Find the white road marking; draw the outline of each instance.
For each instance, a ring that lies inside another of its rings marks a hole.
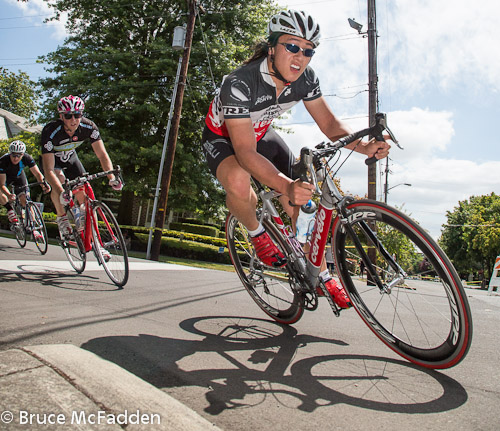
[[[58,261],[10,260],[0,260],[0,273],[41,273],[64,272],[75,272],[71,266],[68,261]],[[129,261],[129,269],[132,271],[169,270],[185,271],[200,270],[204,269],[182,265],[166,263],[144,261],[146,262]],[[95,261],[87,261],[84,272],[89,271],[104,271],[102,267]]]

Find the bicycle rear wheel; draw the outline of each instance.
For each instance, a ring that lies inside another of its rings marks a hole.
[[[245,288],[252,298],[265,313],[278,322],[285,324],[291,324],[297,322],[301,317],[304,311],[302,297],[297,293],[298,285],[287,269],[288,265],[282,268],[271,268],[263,264],[257,257],[247,229],[230,213],[226,220],[226,237],[230,257],[236,271]],[[286,257],[289,252],[289,247],[277,229],[268,220],[264,220],[264,227],[273,241]]]
[[[384,204],[368,200],[359,200],[347,206],[347,226],[336,217],[332,230],[332,237],[335,263],[341,280],[361,318],[384,343],[404,358],[423,367],[438,369],[447,368],[458,364],[467,354],[472,338],[472,324],[470,308],[458,274],[445,254],[430,236],[417,224],[406,215]],[[374,275],[362,281],[355,273],[357,265],[364,256],[366,271]],[[375,284],[375,271],[383,285],[382,290]]]
[[[76,226],[74,216],[72,211],[69,208],[66,213],[71,227],[71,232],[69,236],[60,239],[60,244],[70,264],[77,273],[82,273],[86,265],[86,254],[85,249],[81,235]]]
[[[27,240],[27,236],[25,228],[25,223],[23,213],[23,208],[18,203],[15,207],[16,212],[18,221],[17,224],[13,225],[15,235],[17,241],[21,248],[25,247]]]
[[[48,238],[46,228],[43,218],[42,214],[37,205],[32,202],[27,202],[27,211],[30,210],[32,215],[31,225],[31,230],[35,244],[42,255],[46,253],[48,248]]]
[[[93,244],[94,252],[110,278],[117,286],[122,287],[127,283],[129,274],[128,255],[125,242],[119,226],[114,216],[108,206],[96,200],[93,204],[93,220],[91,226],[92,230]]]

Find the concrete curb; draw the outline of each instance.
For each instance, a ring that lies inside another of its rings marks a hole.
[[[189,408],[162,391],[113,363],[103,359],[88,351],[69,344],[31,346],[0,352],[0,380],[4,383],[0,389],[1,407],[10,411],[18,421],[13,421],[11,425],[19,424],[17,413],[26,410],[42,414],[61,414],[66,426],[79,414],[78,418],[87,420],[87,426],[72,424],[70,426],[81,429],[122,429],[126,420],[126,430],[149,430],[198,431],[213,430],[221,430]],[[9,392],[5,399],[3,391]],[[115,426],[109,424],[116,421]]]

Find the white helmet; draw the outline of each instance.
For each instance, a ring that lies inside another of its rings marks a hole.
[[[268,27],[269,35],[276,32],[294,35],[305,39],[313,43],[314,47],[319,46],[320,32],[319,25],[314,18],[312,18],[307,12],[290,9],[290,10],[281,12],[273,16],[270,21]]]
[[[24,154],[26,151],[26,147],[25,143],[19,140],[14,140],[16,141],[12,141],[9,146],[9,153],[13,153]]]
[[[71,95],[66,97],[61,98],[58,102],[57,108],[59,113],[71,113],[78,112],[80,113],[84,111],[85,106],[83,101],[80,97]]]

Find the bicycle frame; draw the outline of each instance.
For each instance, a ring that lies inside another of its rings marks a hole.
[[[401,275],[388,285],[384,284],[377,273],[372,270],[369,258],[359,240],[357,235],[347,221],[349,216],[344,208],[350,197],[343,197],[334,182],[326,173],[326,169],[323,165],[315,174],[314,181],[323,181],[322,188],[319,193],[321,197],[315,219],[315,225],[309,240],[310,248],[309,252],[305,253],[288,226],[286,226],[272,202],[274,198],[282,195],[276,191],[266,191],[259,185],[259,194],[263,203],[263,210],[260,218],[261,222],[267,212],[294,252],[294,264],[299,265],[297,271],[302,275],[310,290],[318,285],[318,281],[320,270],[328,240],[329,233],[337,216],[339,220],[349,232],[367,268],[367,273],[382,292],[390,292],[391,288],[402,280],[406,274],[399,265],[385,249],[367,223],[361,223],[363,229],[375,245],[387,259],[394,270]],[[336,216],[332,215],[336,211]],[[326,295],[329,300],[331,297]]]
[[[92,244],[93,240],[92,235],[92,226],[96,227],[95,231],[96,231],[99,236],[99,231],[97,228],[97,221],[94,216],[93,207],[93,203],[96,198],[93,189],[90,184],[88,180],[83,183],[83,191],[85,196],[84,200],[85,210],[85,225],[83,229],[80,233],[81,237],[83,241],[85,252],[88,252],[92,250]],[[70,203],[70,207],[72,210],[75,206],[75,203],[73,199],[71,199]],[[108,228],[110,227],[108,221],[102,213],[102,215]],[[81,184],[75,188],[81,188],[82,186]],[[113,238],[114,240],[117,238]]]

